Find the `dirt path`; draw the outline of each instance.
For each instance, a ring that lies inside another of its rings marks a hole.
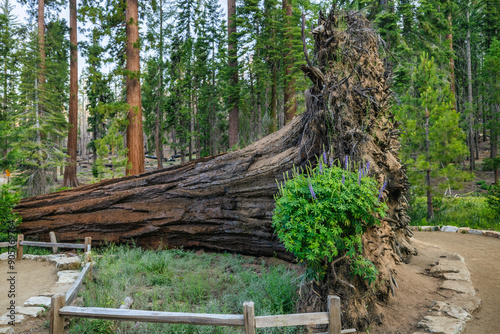
[[[41,293],[48,292],[57,280],[57,269],[53,263],[24,260],[16,263],[16,281],[15,285],[16,295],[15,301],[17,306],[22,306],[25,301],[29,298],[37,295]],[[0,315],[4,314],[10,302],[7,293],[9,289],[8,274],[8,261],[0,261]]]
[[[482,301],[482,306],[472,320],[468,323],[464,334],[491,333],[500,333],[500,322],[499,318],[500,312],[500,239],[475,235],[439,232],[415,232],[414,238],[421,241],[437,245],[444,250],[457,253],[463,256],[467,267],[470,271],[473,283],[479,297]]]

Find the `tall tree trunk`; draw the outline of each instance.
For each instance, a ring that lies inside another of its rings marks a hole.
[[[277,129],[277,73],[276,64],[273,64],[272,71],[272,79],[270,109],[270,118],[269,133],[274,133]]]
[[[141,98],[140,82],[139,78],[140,70],[139,40],[138,21],[138,0],[127,0],[126,17],[126,28],[127,42],[126,46],[127,66],[128,73],[126,82],[127,88],[127,103],[129,104],[127,134],[128,162],[126,171],[127,175],[136,175],[144,172],[145,168],[142,121]]]
[[[434,216],[432,200],[431,175],[430,177],[431,170],[429,168],[426,172],[426,183],[427,187],[426,191],[427,199],[427,216],[430,220]],[[429,127],[429,117],[430,117],[428,109],[426,109],[425,117],[426,119],[425,127],[426,133],[426,153],[428,157],[430,153]]]
[[[293,36],[291,26],[292,11],[292,7],[291,0],[283,0],[283,8],[285,15],[284,19],[286,28],[285,31],[286,46],[287,50],[283,57],[284,66],[285,68],[285,72],[284,103],[284,107],[285,123],[291,120],[294,116],[296,112],[297,108],[297,101],[295,95],[295,80],[292,75],[292,70],[294,61],[292,57]]]
[[[38,31],[39,49],[41,62],[40,67],[40,71],[38,77],[38,86],[40,94],[38,96],[38,108],[40,115],[43,113],[43,94],[40,93],[43,92],[45,81],[45,39],[44,14],[44,10],[45,0],[38,0]]]
[[[163,1],[159,0],[160,28],[159,57],[158,75],[159,79],[158,86],[157,103],[156,112],[155,135],[155,142],[157,162],[157,168],[162,170],[163,166],[163,130],[162,132],[163,114],[161,109],[163,94],[163,6]]]
[[[232,91],[230,95],[229,102],[231,109],[229,115],[229,148],[230,148],[237,144],[239,140],[239,96],[238,83],[237,44],[235,36],[236,30],[236,4],[235,0],[228,0],[228,60],[229,58],[228,65],[232,73],[231,80],[231,87]]]
[[[474,139],[473,114],[474,116],[473,109],[474,111],[473,104],[472,79],[471,53],[471,43],[469,15],[469,11],[468,8],[466,13],[467,17],[467,25],[468,23],[467,32],[467,47],[466,51],[467,55],[467,69],[468,91],[468,96],[469,112],[467,116],[468,118],[469,128],[468,135],[469,139],[470,161],[470,169],[471,171],[475,170],[475,163],[474,148],[475,144]]]
[[[450,32],[446,35],[446,39],[449,40],[449,45],[451,53],[452,51],[452,55],[450,58],[450,87],[455,99],[455,108],[456,110],[457,101],[455,83],[454,63],[453,54],[453,37],[452,24],[452,20],[451,9],[448,15],[449,31]]]
[[[76,0],[70,0],[70,90],[69,113],[69,128],[67,144],[67,152],[69,158],[65,167],[63,181],[63,187],[77,187],[79,184],[77,177],[77,147],[78,125],[78,60],[77,37],[77,7]]]

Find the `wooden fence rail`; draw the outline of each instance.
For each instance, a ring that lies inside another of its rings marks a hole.
[[[24,250],[23,247],[26,246],[32,246],[52,248],[54,253],[57,253],[58,248],[83,249],[86,254],[91,251],[91,237],[85,237],[84,244],[70,243],[57,243],[56,237],[54,232],[50,232],[49,234],[51,242],[26,241],[24,239],[24,235],[20,234],[18,235],[16,247],[17,247],[17,255],[16,257],[17,261],[22,260]],[[0,243],[1,247],[4,243]]]
[[[256,334],[256,328],[325,324],[330,325],[327,334],[356,333],[355,329],[341,330],[340,298],[336,296],[328,296],[328,312],[265,316],[254,316],[254,302],[244,302],[243,307],[243,315],[191,313],[165,312],[108,308],[66,306],[68,298],[60,294],[52,297],[51,309],[50,334],[62,334],[64,330],[64,317],[71,317],[125,321],[196,325],[215,326],[239,326],[245,328],[245,334]]]

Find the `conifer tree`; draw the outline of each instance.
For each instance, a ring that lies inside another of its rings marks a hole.
[[[402,150],[404,159],[410,166],[409,174],[410,178],[417,187],[425,177],[425,191],[427,198],[428,217],[432,219],[433,215],[431,176],[442,176],[448,179],[450,185],[459,174],[454,163],[458,161],[468,153],[464,142],[465,136],[459,125],[459,115],[455,108],[454,96],[450,89],[449,83],[440,76],[433,58],[429,59],[425,53],[420,57],[419,65],[413,70],[410,89],[407,94],[402,97],[402,105],[396,108],[398,118],[403,124],[405,129],[402,135]]]
[[[18,138],[19,128],[15,125],[17,120],[18,112],[18,105],[17,87],[20,74],[18,70],[19,48],[20,41],[19,34],[19,26],[12,12],[14,7],[10,4],[9,0],[4,0],[0,5],[0,170],[9,169],[14,169],[16,162],[16,152],[13,148]]]
[[[70,83],[69,119],[69,127],[67,145],[67,153],[69,157],[68,163],[65,167],[63,182],[63,187],[77,187],[79,183],[77,177],[76,158],[77,160],[77,144],[78,122],[78,61],[77,38],[77,7],[76,0],[70,0]]]

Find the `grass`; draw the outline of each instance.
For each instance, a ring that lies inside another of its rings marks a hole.
[[[95,280],[87,282],[82,293],[83,306],[118,308],[127,295],[134,299],[132,309],[159,311],[230,314],[242,314],[242,305],[244,301],[254,301],[256,315],[288,314],[296,312],[296,302],[298,298],[299,273],[282,265],[267,265],[252,258],[229,254],[204,254],[198,255],[192,252],[180,250],[154,251],[123,247],[107,248],[94,270]],[[243,328],[120,322],[72,318],[69,333],[243,333]],[[299,333],[301,329],[292,327],[261,329],[258,333]]]
[[[409,214],[413,225],[420,226],[432,225],[437,226],[450,225],[460,227],[468,227],[476,229],[488,230],[488,229],[500,231],[500,218],[494,214],[487,204],[485,196],[473,197],[460,197],[434,198],[434,218],[428,222],[427,217],[426,197],[418,197],[412,204]]]

